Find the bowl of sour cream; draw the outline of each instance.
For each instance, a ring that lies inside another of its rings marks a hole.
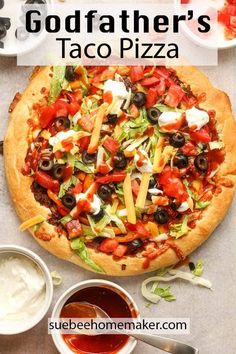
[[[47,312],[52,301],[53,291],[53,285],[50,271],[42,259],[37,255],[31,251],[20,246],[10,245],[0,246],[0,335],[9,335],[21,333],[30,329],[40,322]]]

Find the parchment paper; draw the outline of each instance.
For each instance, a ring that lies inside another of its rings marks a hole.
[[[182,281],[176,281],[172,286],[173,291],[177,298],[177,301],[169,303],[162,301],[157,305],[152,305],[149,309],[145,307],[146,302],[142,297],[140,290],[141,281],[148,275],[127,278],[98,276],[96,278],[106,278],[119,284],[129,291],[137,302],[142,316],[151,317],[189,317],[191,322],[191,334],[187,336],[176,337],[199,348],[201,354],[236,354],[236,338],[235,333],[236,321],[236,208],[233,204],[224,220],[211,237],[202,247],[195,252],[191,258],[194,262],[200,258],[204,260],[205,264],[204,276],[213,282],[214,291],[190,285]],[[2,156],[0,156],[1,173],[0,178],[0,244],[17,244],[28,248],[40,255],[48,265],[51,271],[55,270],[59,272],[63,278],[62,286],[55,287],[53,303],[46,317],[32,330],[16,336],[0,336],[0,354],[54,354],[58,353],[51,338],[47,333],[47,318],[51,313],[53,306],[59,297],[67,288],[80,281],[86,279],[95,278],[93,274],[71,264],[58,259],[44,251],[32,238],[27,232],[22,233],[18,231],[19,221],[9,197],[4,174],[4,169]],[[22,90],[27,84],[28,77],[32,68],[16,67],[16,62],[14,58],[0,58],[0,139],[3,139],[8,120],[8,107],[15,93]],[[236,99],[235,91],[236,87],[235,66],[236,48],[219,52],[219,66],[203,68],[214,84],[228,93],[234,106],[234,113],[236,113],[235,103]],[[147,345],[139,343],[133,353],[138,354],[164,353]]]

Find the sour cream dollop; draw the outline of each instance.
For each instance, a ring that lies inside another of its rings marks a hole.
[[[164,128],[163,129],[169,126],[171,126],[175,131],[175,125],[178,124],[182,116],[182,113],[180,112],[162,112],[160,116],[158,120],[158,121],[160,128]]]
[[[44,276],[39,267],[32,261],[24,256],[19,255],[17,256],[5,255],[0,257],[0,320],[26,320],[36,314],[41,307],[45,299],[46,292],[46,288]]]
[[[208,113],[202,110],[197,109],[197,108],[194,107],[186,111],[186,119],[189,128],[195,130],[199,130],[205,125],[209,122],[209,117]]]
[[[125,84],[121,81],[115,81],[110,79],[106,81],[104,85],[104,93],[110,91],[112,94],[114,105],[112,102],[112,108],[110,112],[112,114],[118,114],[122,111],[121,110],[120,108],[124,100],[126,100],[128,97],[129,93],[126,89]]]
[[[141,149],[138,152],[140,153],[136,153],[134,157],[134,162],[136,166],[137,169],[142,173],[152,173],[152,171],[153,167],[151,162],[148,156],[148,155],[145,150]],[[141,165],[139,164],[140,156],[141,155],[142,164]]]
[[[64,140],[74,136],[76,132],[73,130],[69,130],[67,131],[63,131],[59,132],[54,136],[49,139],[49,144],[52,146],[56,145],[58,143],[63,141]]]

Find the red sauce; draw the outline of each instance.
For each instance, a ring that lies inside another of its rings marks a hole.
[[[129,306],[123,297],[111,289],[104,287],[89,287],[79,291],[68,299],[65,305],[72,302],[87,302],[98,306],[102,309],[112,318],[129,318],[134,317]],[[126,343],[129,337],[125,335],[105,335],[90,336],[84,335],[64,334],[63,337],[69,348],[76,353],[82,354],[87,353],[98,353],[102,354],[109,353],[117,353]],[[81,317],[73,311],[69,314],[67,309],[65,316],[65,311],[63,307],[60,316],[63,317],[72,318]]]

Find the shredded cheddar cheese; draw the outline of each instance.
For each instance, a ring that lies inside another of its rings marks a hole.
[[[36,216],[31,218],[22,223],[19,228],[22,232],[23,231],[33,226],[35,226],[35,225],[45,221],[46,219],[42,215],[38,215]]]

